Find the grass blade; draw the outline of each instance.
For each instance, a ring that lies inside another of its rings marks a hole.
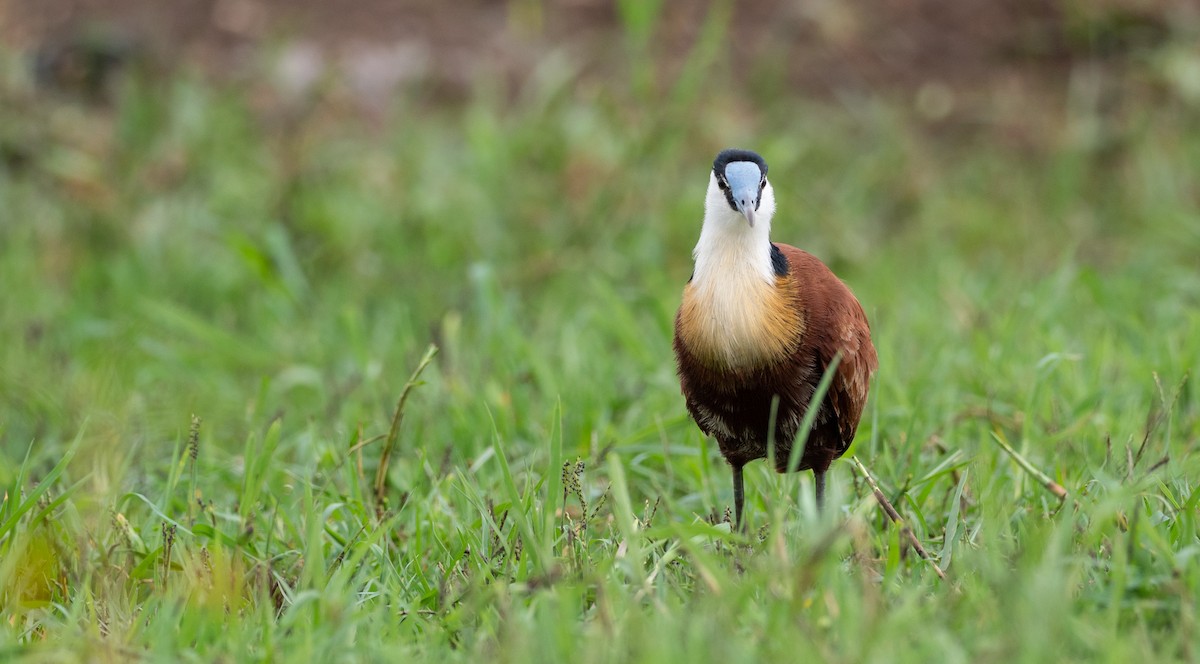
[[[391,456],[395,449],[398,440],[400,427],[404,416],[406,403],[411,391],[418,385],[420,376],[436,355],[438,351],[437,346],[431,344],[404,386],[397,403],[381,455],[374,481],[374,492],[377,514],[382,514],[385,509],[386,501],[386,485],[387,473]]]
[[[1036,467],[1010,446],[1001,430],[992,430],[992,437],[1007,454],[1024,470],[1033,477],[1046,489],[1062,501],[1068,497],[1068,491]]]

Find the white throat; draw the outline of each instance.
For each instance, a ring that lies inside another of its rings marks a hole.
[[[758,284],[774,285],[775,277],[771,259],[770,226],[775,207],[773,191],[768,181],[761,194],[754,226],[752,228],[744,216],[730,207],[714,176],[710,174],[710,181],[706,197],[704,222],[699,240],[693,252],[695,263],[693,285],[703,291],[720,290],[735,294]]]

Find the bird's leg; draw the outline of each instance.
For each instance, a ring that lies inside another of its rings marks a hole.
[[[820,470],[814,470],[815,486],[815,495],[818,512],[823,512],[824,508],[824,497],[826,484],[825,477],[826,471]]]
[[[735,526],[739,531],[743,529],[744,524],[742,519],[743,515],[744,494],[743,473],[743,465],[732,465],[734,501],[735,505]]]

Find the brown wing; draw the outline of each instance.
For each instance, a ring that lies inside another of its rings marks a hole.
[[[822,364],[827,367],[840,355],[835,377],[830,386],[825,402],[833,409],[841,439],[841,453],[849,446],[855,435],[867,398],[871,377],[878,367],[877,353],[871,341],[869,323],[860,304],[849,288],[818,259],[804,251],[784,244],[777,244],[796,274],[801,306],[805,312],[807,321],[806,341],[814,347]]]

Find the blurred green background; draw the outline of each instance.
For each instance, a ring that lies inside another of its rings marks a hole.
[[[371,2],[14,0],[0,5],[0,545],[1,654],[79,658],[363,658],[391,654],[529,659],[754,659],[811,650],[828,661],[929,658],[1011,661],[1193,656],[1200,399],[1188,381],[1200,358],[1200,11],[1191,2],[634,2]],[[764,154],[780,201],[773,238],[811,250],[853,287],[869,316],[882,365],[854,448],[951,578],[942,586],[878,513],[850,463],[834,466],[836,514],[818,519],[802,499],[810,479],[751,472],[748,512],[764,530],[743,540],[722,525],[730,491],[724,463],[686,417],[670,351],[671,321],[689,271],[712,154],[734,145]],[[1003,438],[1072,494],[1062,506],[994,444]],[[397,402],[430,344],[439,349],[394,427]],[[204,608],[211,600],[244,619],[237,627]],[[1004,622],[1021,614],[1021,639]]]

